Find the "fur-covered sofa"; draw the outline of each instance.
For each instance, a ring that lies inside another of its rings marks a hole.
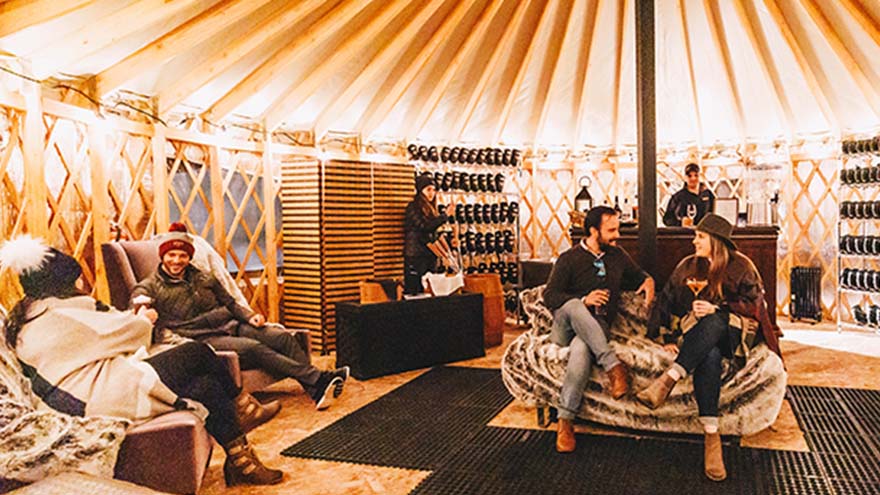
[[[640,390],[668,368],[675,358],[655,342],[645,337],[647,316],[643,296],[628,291],[622,295],[620,312],[612,328],[611,346],[631,371],[632,392],[617,401],[604,391],[605,375],[594,367],[578,417],[607,425],[634,429],[684,433],[701,433],[691,376],[678,383],[665,404],[653,411],[635,400],[634,392]],[[543,285],[521,292],[521,302],[531,324],[531,329],[522,334],[506,349],[502,362],[502,377],[507,388],[516,399],[540,408],[557,405],[568,356],[568,348],[558,346],[549,340],[553,314],[543,303]],[[726,359],[723,368],[720,401],[720,430],[723,434],[744,435],[757,432],[771,425],[777,417],[785,394],[786,374],[781,359],[761,343],[752,350],[744,366],[739,369]]]

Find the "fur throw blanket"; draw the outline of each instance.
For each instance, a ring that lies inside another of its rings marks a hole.
[[[616,401],[605,392],[606,376],[595,366],[578,416],[584,419],[613,426],[645,430],[685,433],[702,433],[702,427],[698,420],[692,378],[688,377],[678,382],[666,403],[656,410],[649,409],[635,399],[634,392],[642,389],[671,365],[675,356],[663,350],[661,346],[645,337],[647,315],[643,297],[628,291],[622,295],[619,315],[612,328],[611,346],[631,371],[632,387],[630,394]],[[523,291],[520,297],[532,328],[520,336],[506,349],[502,362],[502,376],[507,389],[517,399],[534,406],[552,406],[557,405],[568,356],[568,348],[560,347],[550,341],[552,314],[542,303],[543,286]],[[758,432],[771,425],[777,417],[785,394],[786,374],[780,357],[761,344],[752,350],[744,367],[739,369],[726,359],[722,371],[722,386],[719,404],[720,430],[723,434],[744,435]]]
[[[32,482],[64,471],[76,471],[108,478],[112,477],[117,455],[129,422],[123,419],[107,417],[74,417],[53,410],[37,409],[39,399],[32,394],[29,381],[25,378],[14,354],[5,344],[5,339],[0,339],[0,478],[11,479],[23,482]],[[0,336],[2,336],[2,318],[0,318]]]

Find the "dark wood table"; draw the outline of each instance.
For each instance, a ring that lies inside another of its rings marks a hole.
[[[754,262],[763,280],[766,300],[771,321],[776,323],[777,247],[779,228],[774,226],[751,226],[733,229],[732,238],[739,250]],[[657,242],[657,265],[653,274],[658,291],[662,288],[679,262],[685,257],[694,252],[693,242],[694,234],[693,229],[682,227],[658,227]],[[639,257],[637,227],[621,228],[621,236],[617,243],[637,262]],[[582,233],[581,229],[571,229],[572,245],[576,245],[580,240]]]

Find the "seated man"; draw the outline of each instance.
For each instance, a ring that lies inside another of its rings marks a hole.
[[[572,452],[576,446],[572,423],[580,408],[584,390],[589,380],[592,354],[608,375],[611,395],[616,399],[621,397],[629,390],[627,371],[609,345],[610,326],[616,316],[621,290],[635,290],[645,293],[647,305],[654,298],[654,280],[640,269],[624,251],[615,245],[619,235],[619,221],[616,211],[606,206],[597,206],[588,211],[584,224],[585,236],[580,243],[561,255],[554,265],[544,292],[544,303],[553,313],[552,341],[560,346],[569,346],[569,357],[560,395],[556,449],[560,452]]]
[[[264,316],[240,305],[213,275],[201,271],[190,264],[194,250],[193,242],[182,223],[173,223],[169,234],[159,246],[160,263],[156,272],[140,282],[131,293],[133,302],[145,296],[151,300],[149,304],[159,313],[155,329],[167,329],[181,336],[207,343],[218,350],[231,350],[239,354],[243,369],[261,368],[274,375],[294,378],[301,384],[315,403],[318,410],[326,409],[342,392],[344,383],[349,374],[348,366],[331,371],[322,371],[309,364],[304,350],[290,332],[266,326]]]

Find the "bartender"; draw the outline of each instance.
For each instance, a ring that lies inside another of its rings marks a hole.
[[[695,163],[689,163],[685,168],[686,181],[684,187],[673,195],[670,199],[663,217],[663,221],[666,226],[693,226],[700,222],[705,215],[714,211],[715,196],[704,183],[700,182],[700,167]]]
[[[405,293],[412,295],[421,293],[423,289],[421,280],[424,274],[436,268],[437,257],[427,246],[428,242],[433,242],[436,238],[436,230],[447,221],[447,215],[437,211],[436,185],[431,173],[425,173],[416,177],[416,193],[414,199],[407,205],[405,215],[405,239],[404,256],[405,268],[404,279]],[[454,209],[454,205],[448,205],[447,210]]]

